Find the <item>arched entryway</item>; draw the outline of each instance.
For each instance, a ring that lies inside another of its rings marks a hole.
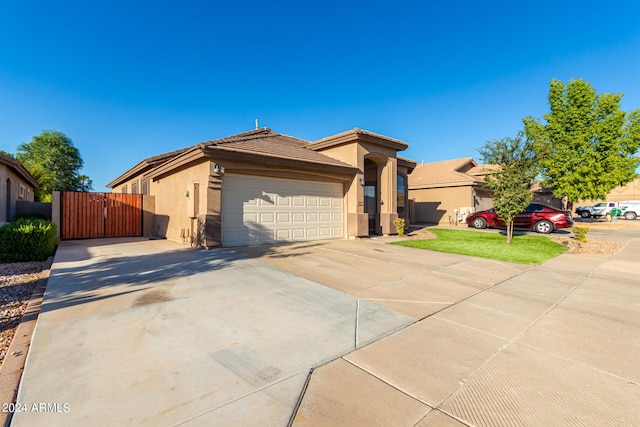
[[[388,161],[387,157],[381,154],[373,153],[365,157],[364,162],[364,210],[368,217],[369,229],[368,231],[370,235],[378,235],[382,234],[380,217],[381,209],[381,180],[382,172]]]

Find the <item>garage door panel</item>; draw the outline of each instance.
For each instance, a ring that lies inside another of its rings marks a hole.
[[[291,239],[292,235],[292,230],[288,229],[278,229],[280,230],[276,230],[276,239],[281,240],[286,240]]]
[[[291,214],[289,213],[282,213],[278,212],[276,217],[278,224],[287,223],[291,223]]]
[[[320,236],[323,237],[328,238],[333,236],[331,227],[321,227],[319,228]]]
[[[249,223],[254,223],[258,222],[258,214],[254,213],[244,213],[242,216],[244,222]]]
[[[330,222],[332,221],[332,217],[330,212],[323,212],[319,214],[319,221],[322,222]]]
[[[279,195],[276,199],[276,205],[279,206],[290,206],[291,202],[291,199],[286,197],[279,197]]]
[[[344,223],[342,185],[337,183],[315,182],[228,174],[223,178],[222,207],[222,222],[223,246],[235,246],[273,242],[332,238],[342,238],[344,234]]]
[[[259,214],[259,223],[262,224],[274,224],[275,222],[275,217],[274,213],[269,212],[265,213],[264,212]]]

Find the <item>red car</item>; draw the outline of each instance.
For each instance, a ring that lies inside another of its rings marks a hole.
[[[532,203],[522,213],[518,214],[514,220],[514,228],[528,228],[540,233],[550,233],[561,228],[571,228],[573,221],[571,214],[569,212],[557,209],[553,207],[536,203]],[[505,227],[504,221],[500,219],[493,209],[481,211],[471,215],[466,219],[468,226],[480,229],[488,227]]]

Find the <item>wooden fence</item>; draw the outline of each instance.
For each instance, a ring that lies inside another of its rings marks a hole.
[[[61,228],[60,232],[62,240],[111,237],[131,237],[142,236],[143,228],[142,202],[143,198],[141,194],[92,193],[84,192],[61,192]]]

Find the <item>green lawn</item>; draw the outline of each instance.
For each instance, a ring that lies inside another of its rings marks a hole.
[[[553,241],[548,236],[528,235],[514,235],[511,245],[506,243],[506,235],[499,233],[444,229],[429,229],[438,235],[438,239],[414,240],[405,240],[391,244],[478,257],[523,264],[538,265],[565,252],[567,247]]]

